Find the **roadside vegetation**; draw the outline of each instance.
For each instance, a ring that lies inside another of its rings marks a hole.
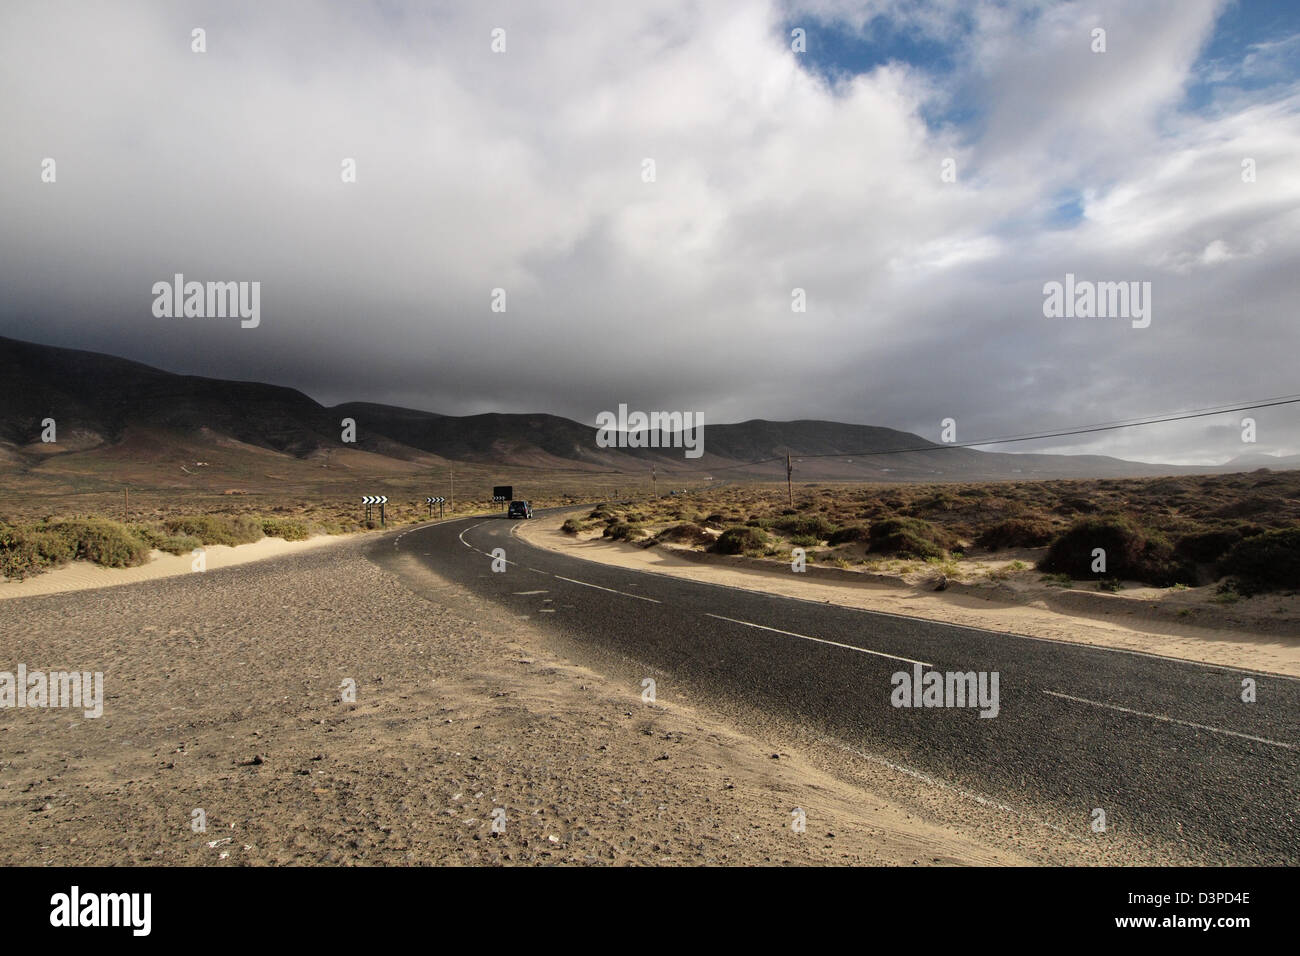
[[[992,584],[1018,579],[1067,588],[1078,587],[1114,592],[1137,586],[1182,590],[1218,584],[1221,603],[1263,593],[1300,591],[1300,472],[1259,471],[1246,474],[1133,479],[914,485],[849,485],[809,484],[797,487],[791,504],[783,486],[736,485],[654,499],[603,503],[582,517],[567,519],[565,533],[633,541],[647,547],[666,545],[789,563],[793,548],[804,548],[809,563],[895,574],[927,572]]]
[[[86,560],[111,569],[146,564],[152,550],[184,555],[201,546],[250,544],[266,537],[277,537],[296,542],[318,533],[341,533],[344,529],[335,525],[323,526],[291,518],[248,515],[201,514],[172,517],[157,521],[125,523],[101,517],[52,518],[24,524],[12,524],[0,519],[0,577],[19,580],[55,568],[74,560]]]

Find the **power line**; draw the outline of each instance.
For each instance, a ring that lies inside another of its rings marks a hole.
[[[988,439],[959,443],[936,443],[908,448],[848,453],[803,454],[799,458],[865,457],[887,454],[897,454],[916,451],[931,451],[952,448],[965,448],[1068,436],[1191,419],[1226,413],[1300,403],[1300,396],[1289,396],[1253,403],[1218,407],[1162,416],[1083,426],[1060,431],[1035,433],[1019,436]]]
[[[1039,432],[1015,436],[994,438],[958,443],[932,443],[922,446],[856,452],[801,454],[797,459],[853,458],[961,448],[967,448],[1069,436],[1192,419],[1220,414],[1300,403],[1300,395],[1291,395],[1249,403],[1235,404],[1166,415],[1086,425],[1058,431]],[[786,456],[782,455],[707,470],[720,472],[780,461]]]

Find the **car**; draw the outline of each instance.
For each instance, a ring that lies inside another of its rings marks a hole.
[[[511,501],[507,513],[507,518],[520,518],[531,519],[533,515],[531,507],[528,501],[516,500],[518,501]]]

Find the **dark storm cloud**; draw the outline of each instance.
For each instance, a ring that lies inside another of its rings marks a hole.
[[[811,417],[899,426],[935,438],[940,418],[956,417],[963,441],[1290,393],[1298,334],[1292,319],[1300,182],[1288,169],[1300,143],[1297,88],[1220,111],[1180,112],[1180,95],[1220,8],[1206,1],[1135,12],[1114,3],[1085,18],[1070,4],[1021,19],[981,5],[960,57],[963,83],[985,96],[984,125],[934,130],[921,117],[948,79],[895,64],[832,86],[803,68],[780,31],[788,18],[816,14],[845,29],[882,4],[644,4],[405,5],[9,3],[0,12],[0,123],[8,133],[0,154],[0,334],[118,354],[173,370],[294,385],[321,401],[378,400],[449,413],[543,410],[587,421],[616,406],[704,411],[707,422]],[[1152,325],[1044,318],[1042,286],[1067,274],[1102,281],[1150,280],[1156,292]],[[261,325],[243,330],[236,319],[155,318],[151,286],[180,271],[187,279],[261,282]],[[1110,436],[1058,446],[1174,460],[1221,460],[1242,452],[1227,422]],[[1294,415],[1263,415],[1260,448],[1300,448]],[[1078,53],[1097,15],[1105,19],[1112,46],[1104,56]],[[1062,192],[1080,196],[1077,222],[1051,222]],[[921,26],[941,30],[947,4],[936,3]],[[57,160],[57,183],[40,182],[42,158]],[[491,29],[506,28],[506,53],[491,52]],[[1242,182],[1242,157],[1258,161],[1258,181]],[[206,29],[207,53],[191,52],[191,30]],[[356,159],[357,182],[341,182],[343,159]],[[958,179],[941,182],[940,161],[952,156]],[[807,311],[791,311],[792,289],[806,290]],[[490,311],[496,288],[506,290],[507,311]],[[655,181],[642,180],[644,159],[655,160]]]

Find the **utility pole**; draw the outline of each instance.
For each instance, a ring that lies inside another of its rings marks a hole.
[[[654,463],[652,463],[652,497],[657,497],[657,482],[656,467]]]
[[[454,500],[454,465],[452,465],[450,469],[450,496],[451,510],[455,511]]]
[[[793,507],[792,480],[792,468],[790,454],[787,452],[787,481],[789,501],[790,506]]]
[[[124,520],[129,520],[129,488],[124,486]]]

